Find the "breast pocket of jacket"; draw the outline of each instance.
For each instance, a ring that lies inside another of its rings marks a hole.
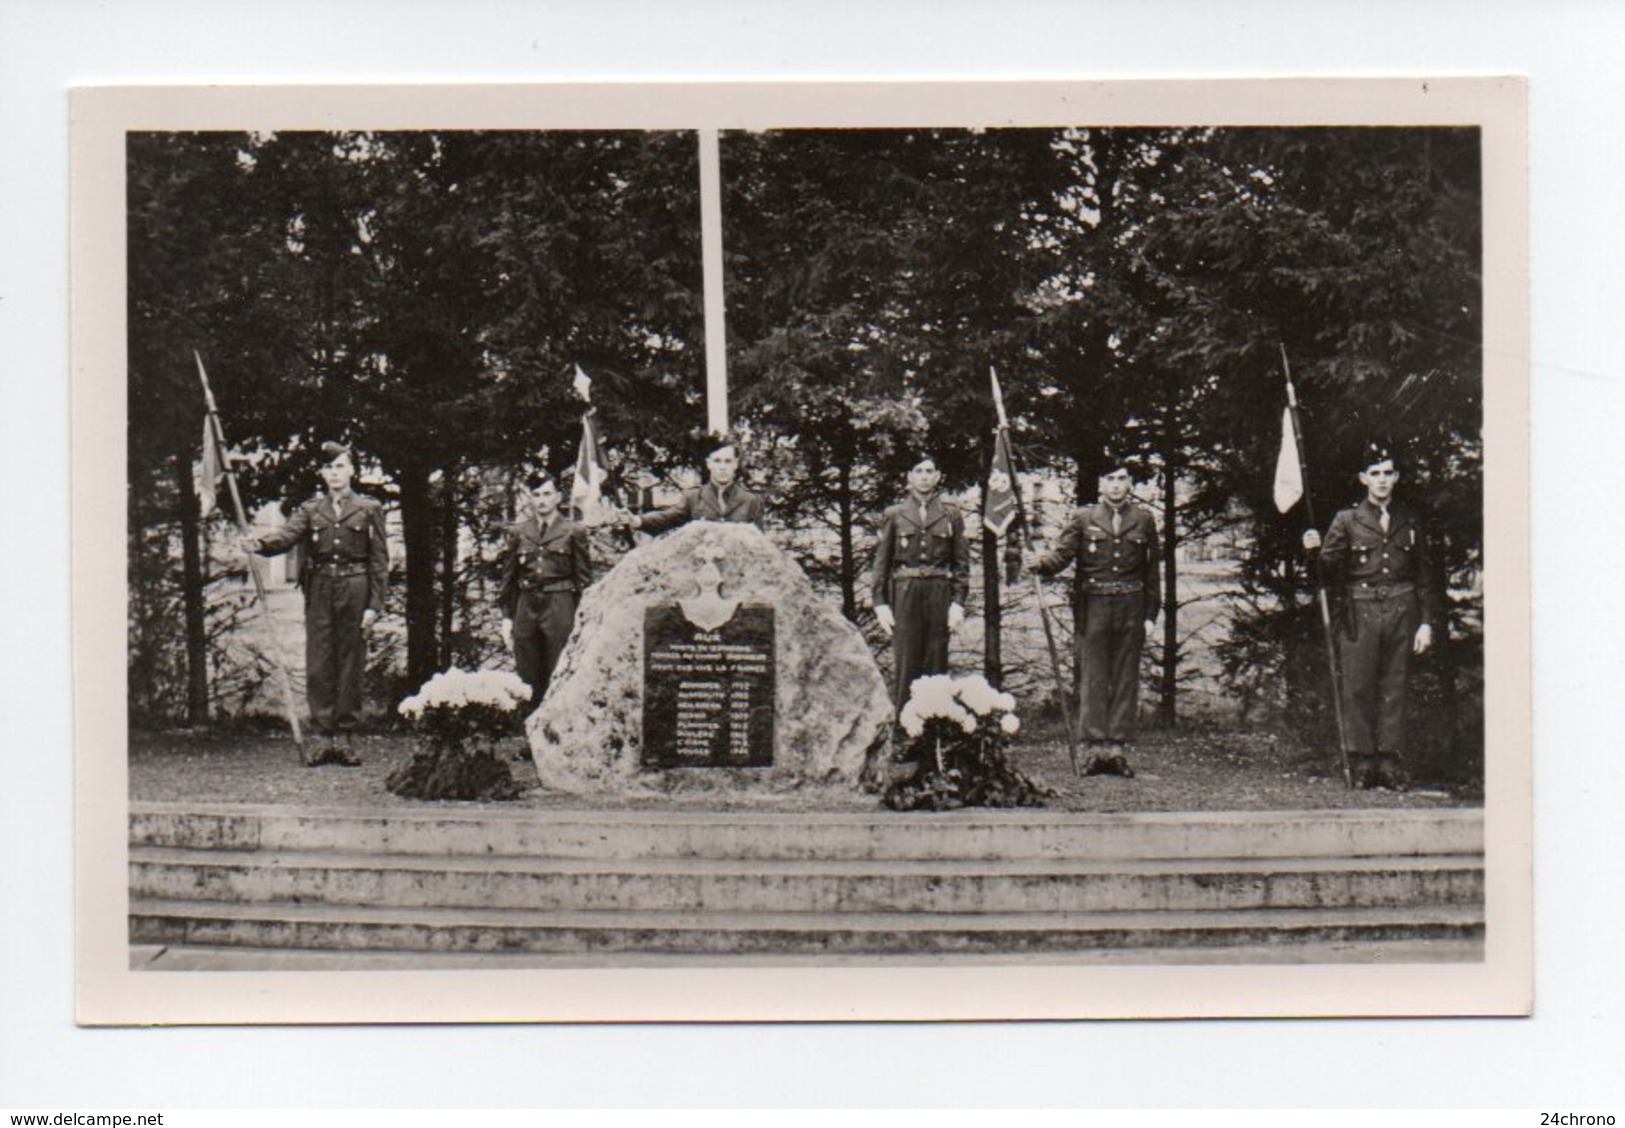
[[[336,529],[344,551],[358,555],[365,554],[369,546],[369,534],[368,517],[365,511],[357,511],[345,517]]]

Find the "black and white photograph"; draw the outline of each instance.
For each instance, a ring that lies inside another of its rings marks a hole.
[[[474,88],[106,88],[75,91],[75,543],[81,1023],[1528,1014],[1531,992],[1527,321],[1522,83],[1465,79],[1319,82],[556,85]]]

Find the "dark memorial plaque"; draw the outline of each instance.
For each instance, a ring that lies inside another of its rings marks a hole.
[[[645,613],[643,747],[642,763],[646,767],[759,767],[773,764],[775,677],[775,627],[773,607],[764,605],[740,605],[718,629],[706,630],[694,625],[676,603],[650,606]]]

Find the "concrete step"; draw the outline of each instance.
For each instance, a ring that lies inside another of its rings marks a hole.
[[[464,907],[555,911],[1029,913],[1401,906],[1478,904],[1483,898],[1483,859],[1475,855],[1298,858],[958,861],[832,861],[576,858],[368,854],[309,851],[219,851],[139,846],[130,851],[131,896],[176,901],[280,902],[387,907]]]
[[[1437,940],[1457,943],[1482,939],[1483,917],[1478,906],[1442,906],[1285,910],[971,914],[903,913],[558,912],[461,908],[388,908],[287,903],[218,904],[133,898],[130,907],[131,943],[182,947],[417,952],[458,952],[742,954],[1032,953],[1118,949],[1149,949]]]
[[[725,967],[730,968],[867,967],[883,960],[888,967],[941,967],[942,953],[771,953],[767,954],[623,952],[602,953],[346,951],[240,947],[193,947],[153,944],[131,946],[129,966],[132,971],[241,971],[486,970]],[[955,966],[987,965],[1039,967],[1121,965],[1290,965],[1369,964],[1386,966],[1482,962],[1483,939],[1421,939],[1232,944],[1221,947],[1146,947],[1031,951],[1014,955],[996,951],[957,953]]]
[[[131,844],[227,851],[330,851],[352,853],[612,859],[689,858],[781,860],[961,860],[1377,857],[1407,855],[1474,855],[1484,851],[1481,809],[1089,814],[1035,810],[899,814],[881,811],[831,814],[748,811],[571,811],[518,808],[458,810],[443,808],[314,809],[233,804],[197,805],[132,803],[130,816]]]

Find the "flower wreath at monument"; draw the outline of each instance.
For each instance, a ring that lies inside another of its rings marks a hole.
[[[529,704],[531,688],[511,671],[465,670],[454,667],[435,675],[397,707],[418,739],[412,760],[391,774],[385,784],[393,794],[422,799],[512,799],[523,793],[501,753],[501,741],[515,733],[518,712]]]
[[[892,784],[883,797],[884,806],[896,810],[943,810],[969,806],[1005,807],[1042,805],[1043,798],[1054,793],[1033,783],[1007,762],[1005,752],[1020,727],[1014,696],[997,690],[979,675],[954,678],[943,674],[917,678],[898,719],[906,739],[899,758],[919,767],[912,777]]]

